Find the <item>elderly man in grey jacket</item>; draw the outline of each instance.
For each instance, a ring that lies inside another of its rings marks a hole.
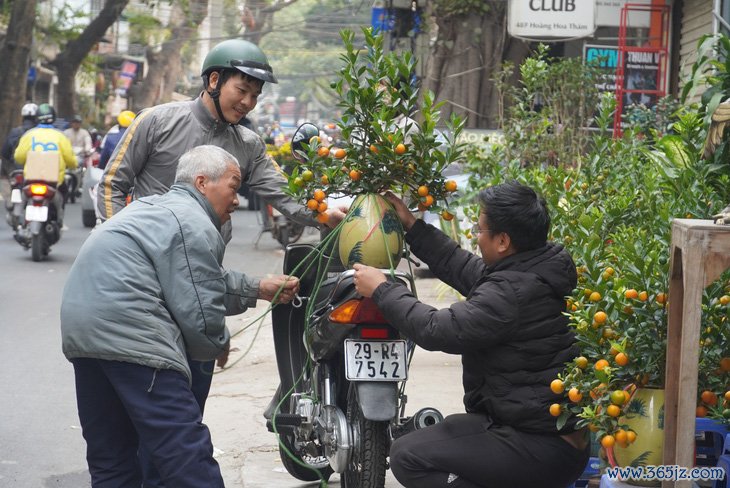
[[[136,452],[141,448],[148,450],[166,486],[180,488],[223,487],[223,480],[215,460],[209,431],[202,421],[201,411],[190,388],[191,374],[187,358],[204,361],[226,356],[230,338],[224,316],[243,312],[260,298],[287,302],[298,292],[298,279],[285,276],[257,280],[222,268],[225,243],[219,231],[238,205],[237,192],[242,180],[238,160],[222,148],[201,145],[182,155],[178,165],[174,184],[167,194],[139,199],[89,236],[71,269],[63,294],[61,312],[62,347],[75,372],[78,407],[93,487],[141,486],[142,474]]]

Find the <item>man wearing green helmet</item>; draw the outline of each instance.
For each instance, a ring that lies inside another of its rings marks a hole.
[[[256,133],[238,124],[256,105],[265,82],[276,83],[276,79],[265,55],[258,46],[242,39],[230,39],[217,44],[206,56],[202,67],[203,91],[195,100],[169,103],[142,110],[131,124],[111,155],[98,188],[96,205],[102,220],[111,218],[125,207],[128,197],[135,199],[146,196],[165,193],[173,185],[179,157],[191,148],[202,145],[215,145],[231,153],[239,162],[243,181],[260,196],[284,214],[301,224],[313,226],[318,225],[306,208],[298,204],[282,191],[287,182],[274,161],[267,155],[265,144]],[[191,389],[202,411],[209,391],[214,363],[189,360],[192,373]],[[260,281],[242,273],[237,273],[236,289],[230,289],[226,292],[254,304],[260,293]],[[139,452],[145,479],[144,488],[163,486],[159,481],[149,453]],[[331,209],[328,225],[334,226],[345,216],[341,209]],[[224,239],[230,238],[230,227],[221,229]],[[220,366],[225,364],[227,353],[217,359]]]

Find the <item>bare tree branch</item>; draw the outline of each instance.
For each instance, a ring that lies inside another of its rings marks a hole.
[[[50,64],[56,68],[59,80],[58,93],[58,103],[57,110],[60,115],[66,117],[72,115],[75,111],[76,103],[75,76],[83,60],[119,17],[130,0],[107,0],[99,14],[82,32],[79,37],[67,43],[65,47]]]
[[[14,2],[5,40],[0,51],[0,57],[3,61],[3,68],[0,72],[0,86],[4,87],[0,92],[0,114],[5,114],[0,119],[0,135],[4,140],[7,134],[14,125],[20,121],[20,109],[26,98],[25,93],[35,16],[36,0],[27,0]]]

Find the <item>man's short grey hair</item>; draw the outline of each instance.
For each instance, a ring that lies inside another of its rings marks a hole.
[[[209,145],[200,145],[189,150],[180,157],[176,172],[175,179],[175,183],[194,183],[196,176],[201,175],[208,177],[213,181],[217,181],[225,172],[229,165],[233,165],[240,166],[237,158],[225,150],[217,146]]]

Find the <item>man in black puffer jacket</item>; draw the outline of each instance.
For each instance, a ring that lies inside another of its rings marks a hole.
[[[450,415],[444,422],[397,438],[390,449],[390,465],[398,481],[408,488],[507,488],[565,488],[582,474],[589,457],[587,429],[576,429],[577,418],[573,417],[558,431],[555,418],[549,414],[549,405],[561,400],[548,386],[566,364],[580,354],[564,314],[565,298],[576,287],[576,270],[572,258],[562,246],[547,241],[550,219],[543,200],[531,189],[515,182],[488,188],[479,193],[481,212],[475,230],[482,258],[464,250],[439,230],[415,218],[399,198],[388,194],[407,232],[406,238],[414,254],[427,263],[435,275],[468,298],[441,311],[418,301],[406,287],[388,280],[378,269],[356,264],[355,283],[361,295],[373,298],[388,321],[422,348],[462,355],[465,414]]]

